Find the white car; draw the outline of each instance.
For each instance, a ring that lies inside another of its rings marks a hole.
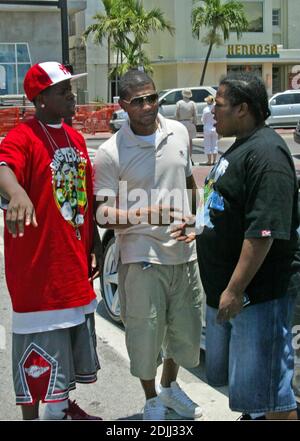
[[[176,102],[183,98],[181,93],[184,88],[177,88],[175,89],[170,89],[164,90],[159,93],[159,112],[164,116],[171,119],[175,119],[176,111]],[[192,94],[192,100],[196,102],[197,108],[197,130],[201,131],[202,126],[201,119],[204,107],[206,106],[205,98],[210,95],[215,96],[217,87],[215,86],[200,86],[198,87],[190,87]],[[121,109],[114,112],[110,121],[110,127],[113,132],[118,131],[126,119],[128,119],[128,114],[123,110]]]
[[[300,118],[300,89],[295,90],[287,90],[283,92],[275,94],[269,101],[269,107],[271,112],[271,116],[266,120],[266,124],[273,127],[296,127],[297,123]]]

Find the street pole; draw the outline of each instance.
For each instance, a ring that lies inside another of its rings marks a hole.
[[[62,47],[62,64],[66,65],[70,65],[69,58],[69,42],[68,21],[68,17],[67,0],[59,0],[58,5],[61,11],[61,25]]]

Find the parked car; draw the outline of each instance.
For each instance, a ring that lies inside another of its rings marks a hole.
[[[121,323],[120,312],[120,307],[118,289],[118,280],[117,263],[115,257],[116,247],[115,243],[114,230],[101,230],[101,237],[104,254],[103,265],[100,280],[100,291],[104,302],[105,308],[109,316],[117,323]],[[203,299],[202,320],[202,329],[201,348],[205,350],[205,299]]]
[[[300,144],[300,120],[299,120],[295,129],[294,134],[293,132],[294,137],[294,141],[299,144]]]
[[[271,115],[266,121],[267,124],[273,127],[295,127],[300,118],[300,90],[287,90],[280,93],[275,94],[269,101],[269,106],[271,113]]]
[[[178,88],[174,89],[170,89],[162,90],[159,94],[159,112],[164,116],[171,119],[175,119],[176,109],[176,102],[183,98],[181,93],[183,88]],[[202,127],[201,119],[204,107],[206,106],[206,102],[203,100],[209,95],[216,95],[217,86],[201,86],[197,87],[190,87],[193,95],[191,99],[196,102],[197,108],[197,130],[201,132],[203,125]],[[118,110],[114,112],[110,121],[110,127],[113,132],[118,131],[121,126],[128,117],[126,112],[122,110]]]

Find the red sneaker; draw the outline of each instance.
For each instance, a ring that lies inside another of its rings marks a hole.
[[[75,400],[74,401],[68,400],[69,408],[64,410],[65,413],[64,420],[102,420],[102,418],[100,417],[89,415],[82,409],[79,407]]]

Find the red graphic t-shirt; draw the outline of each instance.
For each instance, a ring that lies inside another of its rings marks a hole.
[[[23,238],[13,238],[5,228],[5,265],[7,284],[12,300],[13,310],[20,313],[70,308],[87,305],[96,297],[91,284],[88,282],[93,235],[92,184],[92,169],[88,156],[84,139],[79,133],[64,123],[61,129],[47,126],[48,138],[39,122],[35,118],[11,130],[0,145],[0,162],[5,161],[14,172],[21,186],[25,189],[35,208],[38,227],[26,226]],[[56,145],[49,141],[49,135]]]

